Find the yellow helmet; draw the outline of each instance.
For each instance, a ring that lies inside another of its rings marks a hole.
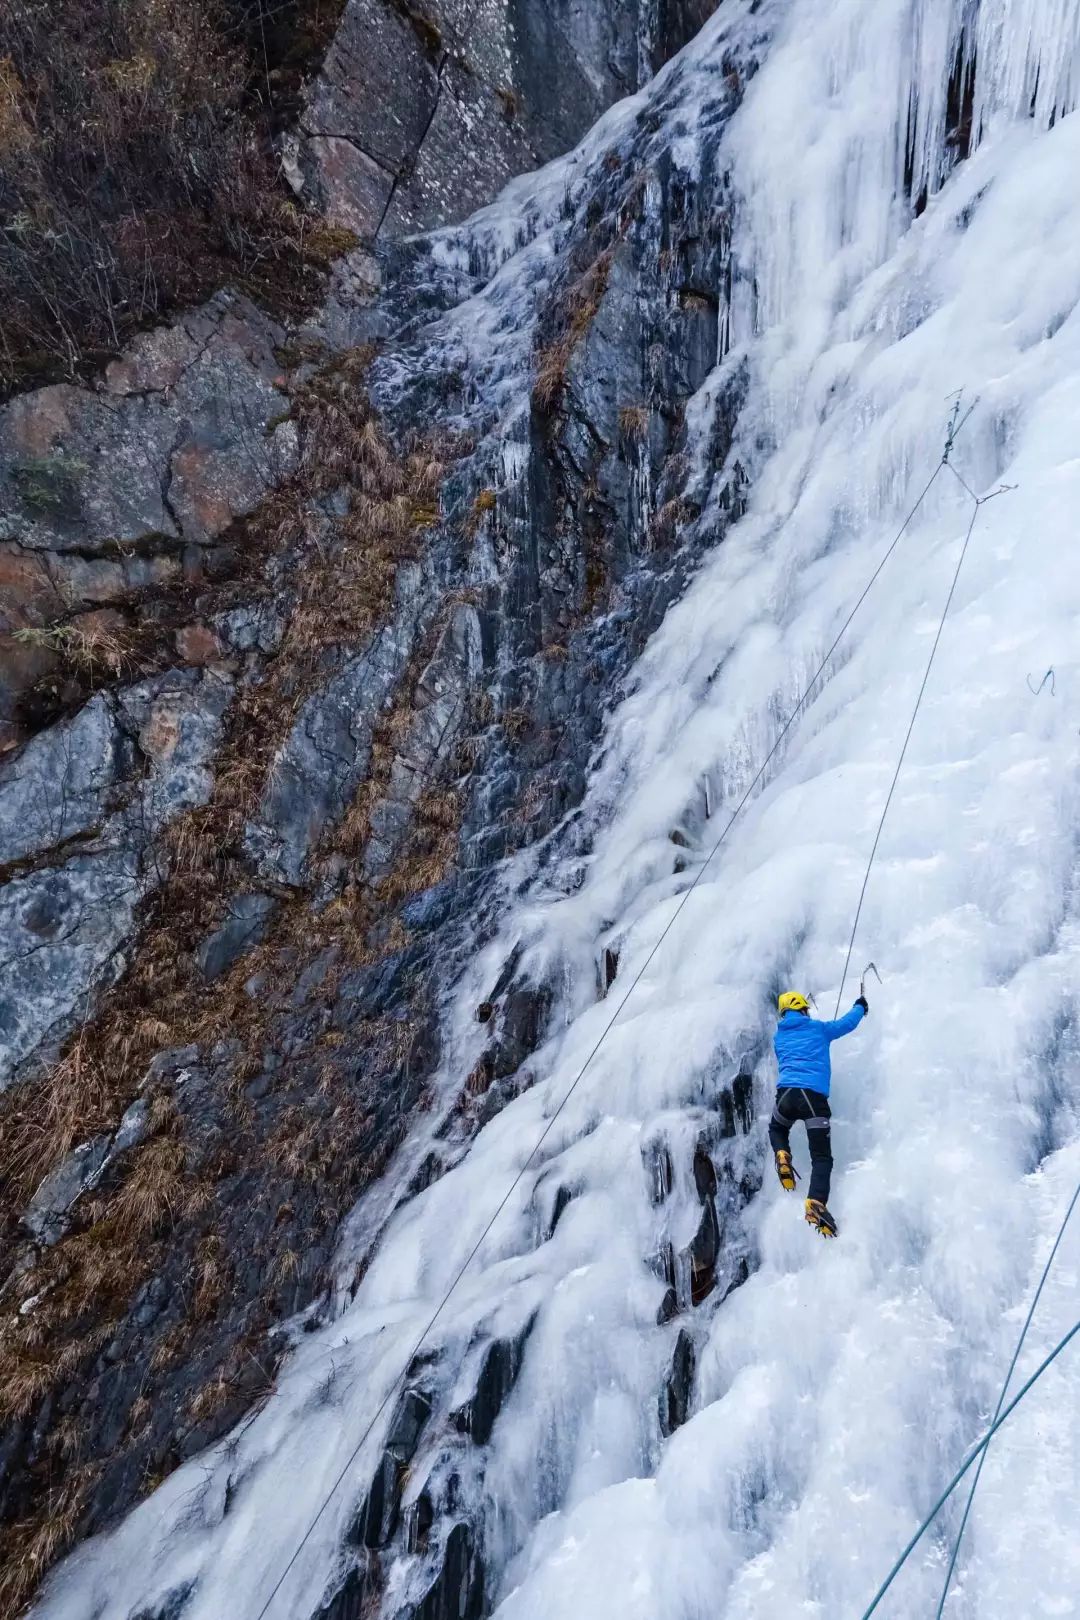
[[[778,1010],[781,1015],[790,1010],[803,1012],[809,1010],[809,1002],[806,996],[799,992],[790,990],[781,994],[778,999]]]

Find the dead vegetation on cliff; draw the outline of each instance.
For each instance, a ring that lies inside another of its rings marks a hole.
[[[174,1368],[199,1363],[214,1319],[237,1304],[219,1201],[221,1187],[257,1164],[273,1167],[277,1213],[260,1257],[263,1290],[253,1306],[252,1341],[320,1284],[297,1259],[314,1250],[393,1146],[392,1132],[375,1138],[368,1125],[377,1089],[409,1063],[418,1025],[409,1017],[369,1021],[346,1052],[341,1032],[327,1026],[307,1062],[315,1077],[303,1100],[263,1117],[246,1092],[275,1049],[288,994],[302,968],[323,952],[327,971],[309,995],[327,1020],[343,974],[405,948],[409,938],[394,910],[404,898],[444,876],[456,852],[458,806],[450,789],[433,784],[416,805],[415,825],[391,868],[377,884],[350,884],[319,912],[304,891],[282,895],[267,938],[218,979],[208,984],[197,966],[196,948],[221,918],[223,898],[245,886],[244,836],[299,708],[339,656],[362,644],[391,611],[397,571],[436,519],[446,460],[459,446],[418,441],[402,450],[391,445],[367,401],[364,380],[371,353],[357,350],[312,370],[292,394],[303,449],[298,475],[243,524],[252,544],[288,559],[275,599],[288,610],[283,639],[259,677],[242,685],[230,715],[210,802],[177,818],[167,830],[162,885],[148,905],[132,966],[48,1073],[9,1092],[0,1105],[0,1176],[7,1239],[35,1189],[78,1143],[113,1129],[140,1092],[151,1104],[147,1134],[79,1204],[72,1230],[10,1286],[0,1306],[0,1416],[6,1424],[31,1420],[45,1399],[83,1378],[124,1327],[135,1292],[161,1270],[165,1248],[190,1250],[185,1317],[158,1338],[119,1445],[146,1447],[146,1489],[176,1464],[174,1448],[145,1438],[148,1406],[161,1407],[163,1382]],[[0,1535],[0,1597],[12,1610],[30,1595],[50,1563],[82,1528],[89,1479],[74,1473],[70,1437],[58,1422],[48,1430],[35,1500]],[[165,1048],[216,1045],[232,1079],[215,1104],[229,1122],[228,1143],[194,1136],[165,1079],[146,1078],[153,1057]],[[189,1403],[182,1423],[200,1428],[231,1420],[258,1394],[227,1365],[207,1362],[204,1382]],[[378,787],[385,783],[421,666],[413,663],[376,745],[372,769]]]
[[[556,334],[537,354],[533,397],[540,410],[551,411],[562,395],[570,362],[575,352],[586,336],[606,293],[614,251],[608,247],[562,292],[555,311]]]
[[[295,110],[302,78],[318,65],[342,9],[342,0],[30,0],[9,0],[0,17],[0,241],[0,392],[82,372],[122,348],[133,331],[229,282],[284,310],[302,306],[321,283],[318,271],[353,239],[301,215],[283,182],[272,138]]]

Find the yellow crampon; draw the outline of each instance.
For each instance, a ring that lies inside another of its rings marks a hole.
[[[783,1188],[787,1191],[794,1191],[796,1187],[796,1176],[790,1152],[783,1150],[778,1150],[775,1155],[775,1162],[777,1174]]]
[[[827,1208],[822,1202],[807,1197],[805,1204],[805,1218],[808,1224],[812,1226],[823,1238],[834,1238],[838,1236],[838,1230],[835,1222]]]

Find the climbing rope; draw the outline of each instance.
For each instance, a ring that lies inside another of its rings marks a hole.
[[[1070,1218],[1080,1196],[1080,1183],[1078,1183],[1067,1209],[1048,1257],[1021,1331],[998,1398],[990,1433],[996,1425],[1014,1372],[1039,1300]],[[941,1620],[959,1550],[988,1450],[989,1435],[981,1453],[955,1540],[934,1620]]]
[[[1051,1364],[1080,1330],[1079,1320],[1059,1342],[1028,1379],[1014,1398],[995,1420],[969,1456],[952,1478],[894,1564],[861,1619],[869,1620],[909,1556],[944,1504],[977,1458],[984,1455],[992,1437]]]
[[[912,713],[877,827],[860,890],[833,1017],[838,1015],[869,881],[884,827],[897,785],[953,599],[978,515],[983,505],[1013,486],[1003,486],[982,497],[977,497],[948,459],[955,439],[957,406],[955,410],[939,471],[946,467],[957,479],[973,501],[972,515],[966,532]]]
[[[1029,1380],[1003,1413],[1002,1407],[1040,1297],[1073,1210],[1080,1196],[1079,1183],[1066,1211],[1042,1273],[1010,1362],[989,1430],[955,1476],[903,1552],[862,1618],[868,1620],[931,1522],[976,1458],[978,1463],[956,1537],[934,1620],[941,1620],[959,1550],[985,1460],[990,1439],[1048,1365],[1080,1329],[1078,1322]],[[975,526],[981,507],[1013,486],[1003,486],[979,498],[948,460],[955,439],[956,407],[940,469],[947,465],[973,502],[973,508],[916,700],[875,834],[858,899],[834,1014],[839,1012],[869,880],[892,799],[894,795]]]
[[[958,422],[958,403],[952,413],[943,454],[802,692],[763,761],[645,959],[517,1173],[424,1326],[397,1377],[393,1381],[332,1484],[257,1615],[255,1620],[264,1620],[274,1600],[393,1397],[404,1384],[410,1364],[423,1347],[476,1255],[516,1190],[640,982],[762,778],[821,677],[858,612],[942,471],[947,467],[953,472],[949,458],[956,438],[971,412]]]

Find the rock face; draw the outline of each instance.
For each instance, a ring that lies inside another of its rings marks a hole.
[[[110,1164],[118,1155],[139,1144],[147,1135],[149,1107],[145,1099],[138,1099],[126,1111],[114,1136],[104,1135],[80,1146],[48,1176],[35,1193],[23,1218],[24,1227],[42,1243],[50,1245],[59,1241],[67,1229],[71,1210],[81,1195],[95,1187]]]
[[[583,7],[572,0],[349,0],[341,27],[303,115],[299,159],[306,181],[334,219],[370,241],[401,236],[460,220],[491,200],[508,180],[567,151],[614,101],[638,88],[694,34],[716,7],[716,0],[619,0]]]
[[[213,779],[210,767],[233,688],[217,675],[179,670],[94,699],[67,722],[32,739],[23,750],[0,765],[0,870],[9,874],[0,889],[0,1089],[11,1083],[27,1060],[44,1055],[68,1035],[76,1017],[87,1017],[99,992],[122,973],[139,903],[162,881],[164,858],[157,840],[172,819],[208,799]]]
[[[141,342],[94,388],[43,389],[0,414],[1,567],[14,582],[0,662],[9,748],[0,776],[0,1084],[10,1084],[9,1263],[0,1279],[10,1401],[0,1457],[0,1511],[29,1549],[44,1545],[52,1495],[69,1491],[71,1534],[96,1532],[158,1477],[226,1431],[272,1378],[278,1320],[329,1296],[335,1232],[361,1192],[377,1179],[426,1102],[448,1039],[444,1009],[466,962],[497,930],[500,861],[525,847],[574,849],[573,824],[544,844],[581,798],[606,705],[701,554],[741,506],[741,472],[728,456],[746,379],[726,354],[727,182],[709,155],[753,61],[718,77],[692,174],[644,115],[588,161],[574,196],[546,217],[525,206],[513,229],[522,263],[513,310],[499,309],[506,242],[479,230],[396,245],[401,234],[463,215],[514,174],[565,147],[613,98],[636,85],[714,8],[691,0],[598,6],[353,0],[304,119],[303,166],[338,216],[381,244],[341,265],[325,310],[288,334],[232,294]],[[410,1548],[409,1614],[435,1619],[484,1613],[483,1451],[528,1353],[524,1324],[477,1339],[474,1388],[418,1380],[396,1420],[327,1618],[366,1613],[382,1564]],[[530,1078],[527,1060],[547,1034],[554,992],[510,952],[475,1028],[470,1063],[424,1163],[385,1206],[425,1185]],[[671,1313],[702,1297],[687,1268],[729,1288],[748,1253],[734,1214],[744,1191],[727,1167],[697,1192],[702,1224],[689,1253],[670,1248]],[[714,426],[706,457],[688,456],[687,412],[708,387]],[[681,1348],[670,1381],[670,1423],[685,1414],[693,1357]],[[63,1446],[75,1407],[83,1425],[78,1469]],[[732,1095],[730,1133],[744,1130],[748,1097]],[[544,1220],[552,1231],[574,1193],[564,1187]],[[102,1315],[101,1244],[115,1259]],[[403,1471],[417,1461],[424,1480],[403,1496]],[[37,1117],[63,1122],[42,1143]],[[619,971],[610,950],[601,992]]]
[[[127,602],[146,590],[197,579],[226,560],[216,542],[237,517],[247,512],[296,466],[297,435],[280,388],[283,370],[275,354],[285,334],[245,299],[225,292],[177,325],[146,334],[125,357],[111,364],[97,389],[59,385],[17,398],[0,412],[0,581],[6,587],[0,596],[0,750],[21,741],[29,728],[19,700],[59,666],[66,647],[105,673],[114,675],[123,664],[114,621],[102,618],[101,604]]]

